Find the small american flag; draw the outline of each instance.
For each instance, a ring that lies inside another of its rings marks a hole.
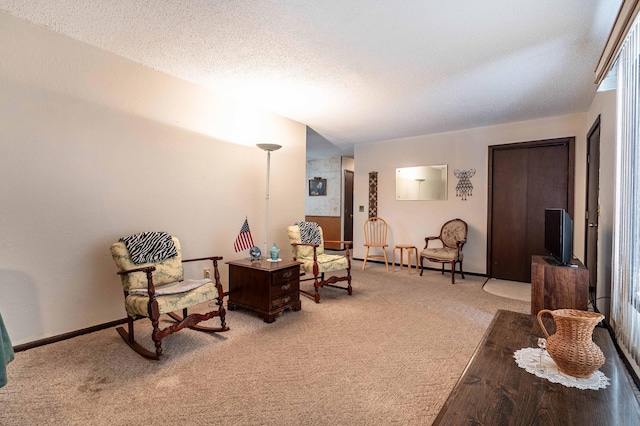
[[[245,219],[241,229],[238,236],[235,241],[234,248],[236,252],[249,249],[254,246],[254,244],[247,219]]]

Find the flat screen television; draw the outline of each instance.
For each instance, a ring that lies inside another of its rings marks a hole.
[[[560,265],[570,265],[573,255],[573,232],[572,221],[569,215],[564,209],[552,208],[547,208],[545,211],[545,229],[544,248]]]

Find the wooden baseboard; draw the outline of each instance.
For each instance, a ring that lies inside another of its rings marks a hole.
[[[487,274],[464,271],[464,274],[474,276],[487,277]],[[373,263],[384,264],[384,261],[380,260],[377,260],[367,259],[367,263]],[[441,272],[442,269],[440,268],[429,267],[425,266],[424,269],[434,271]],[[359,258],[353,257],[352,260],[363,261],[364,261],[364,258]],[[445,273],[450,273],[450,269],[445,269]],[[389,265],[393,264],[391,263],[393,262],[389,261]],[[457,275],[459,272],[457,269],[456,271]],[[399,266],[399,263],[396,263],[397,266]],[[418,269],[419,271],[419,267],[418,265]]]
[[[24,344],[14,346],[13,348],[14,352],[19,352],[57,342],[80,336],[86,334],[123,324],[127,322],[126,318],[125,318],[74,331],[67,333],[38,340]]]

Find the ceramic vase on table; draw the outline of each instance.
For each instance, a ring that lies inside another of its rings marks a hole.
[[[588,378],[604,364],[605,358],[601,350],[593,341],[592,337],[594,328],[605,317],[599,313],[570,309],[548,310],[544,309],[538,312],[537,318],[540,326],[547,339],[546,346],[547,351],[556,364],[560,372],[579,378]],[[545,313],[552,316],[556,325],[556,333],[550,336],[543,323],[542,317]]]
[[[277,261],[279,258],[279,254],[280,250],[277,246],[275,242],[274,244],[270,250],[271,260],[273,261]]]

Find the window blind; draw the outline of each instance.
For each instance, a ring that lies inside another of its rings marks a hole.
[[[614,232],[611,324],[619,344],[626,353],[635,370],[639,374],[640,356],[640,199],[638,195],[640,188],[640,18],[636,17],[622,45],[617,60],[618,71],[617,104],[617,152],[615,218]]]

